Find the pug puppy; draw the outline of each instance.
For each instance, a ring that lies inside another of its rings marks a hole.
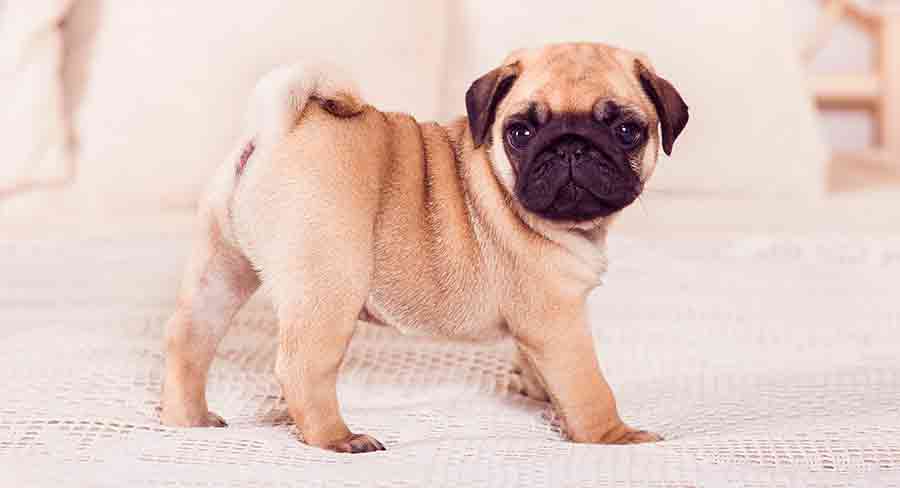
[[[660,144],[667,155],[688,121],[688,108],[674,86],[655,73],[646,57],[602,44],[572,43],[515,51],[499,66],[473,82],[466,94],[467,115],[449,124],[420,123],[407,114],[382,112],[362,101],[353,85],[333,74],[292,66],[278,69],[261,80],[254,92],[247,131],[217,174],[199,208],[199,232],[166,333],[166,363],[161,419],[166,426],[225,426],[223,419],[209,411],[205,395],[207,374],[217,346],[238,309],[261,286],[273,302],[279,324],[279,345],[275,371],[292,417],[307,444],[340,452],[367,452],[385,449],[379,440],[351,431],[342,418],[336,394],[337,372],[359,318],[413,331],[467,340],[514,339],[522,356],[523,391],[552,402],[571,441],[586,443],[635,443],[661,440],[657,435],[630,427],[621,420],[612,391],[600,370],[586,311],[586,299],[606,269],[605,237],[613,218],[639,196],[655,167]]]

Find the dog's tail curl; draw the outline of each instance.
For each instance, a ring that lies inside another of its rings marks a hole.
[[[321,65],[312,66],[301,64],[292,64],[279,67],[264,75],[257,83],[250,98],[244,134],[241,138],[234,172],[239,175],[243,172],[250,159],[266,152],[289,133],[298,122],[309,100],[318,101],[327,112],[339,117],[349,117],[360,113],[365,105],[355,84],[348,77],[341,74],[339,70]]]

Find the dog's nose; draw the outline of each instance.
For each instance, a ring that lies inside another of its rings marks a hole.
[[[559,140],[556,144],[554,149],[556,154],[565,162],[571,164],[579,160],[585,153],[590,145],[584,138],[574,136],[566,136]]]

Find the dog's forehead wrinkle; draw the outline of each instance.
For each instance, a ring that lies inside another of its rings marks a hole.
[[[619,106],[612,100],[600,98],[594,106],[593,113],[594,116],[597,121],[607,122],[619,115]]]
[[[623,107],[634,109],[639,113],[643,113],[644,109],[640,105],[644,102],[634,86],[627,79],[614,75],[590,76],[583,79],[578,79],[573,76],[545,76],[528,80],[517,94],[517,98],[526,98],[534,102],[540,102],[540,110],[545,110],[552,114],[580,110],[593,110],[598,101],[605,100],[611,100]]]
[[[621,50],[607,45],[592,43],[575,43],[571,44],[555,44],[546,47],[542,53],[542,58],[548,61],[555,61],[560,60],[572,63],[586,64],[607,63],[614,62],[615,53]]]
[[[596,120],[607,123],[622,119],[632,119],[649,125],[650,120],[647,114],[641,106],[632,101],[619,98],[607,98],[601,97],[596,102],[593,109],[593,114]]]

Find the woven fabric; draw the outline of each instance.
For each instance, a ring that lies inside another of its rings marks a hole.
[[[385,328],[361,325],[341,372],[339,394],[349,426],[384,441],[387,452],[342,456],[300,444],[272,374],[276,325],[264,300],[255,300],[240,316],[219,351],[210,376],[208,395],[211,408],[230,422],[225,429],[176,429],[160,426],[157,410],[162,370],[161,328],[170,310],[187,243],[177,239],[0,243],[0,396],[0,486],[329,486],[417,487],[421,486],[776,487],[900,486],[900,291],[900,239],[813,238],[641,241],[614,239],[611,243],[611,272],[590,303],[601,362],[628,423],[662,433],[667,440],[653,445],[621,446],[576,445],[563,440],[550,407],[511,392],[510,344],[461,344],[401,336]]]

